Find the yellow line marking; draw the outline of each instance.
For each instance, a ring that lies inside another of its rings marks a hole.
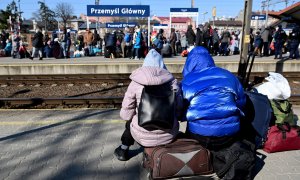
[[[59,123],[66,124],[118,124],[125,123],[125,121],[123,120],[110,119],[100,120],[93,119],[89,120],[73,120],[75,121],[69,120],[54,120],[36,121],[0,121],[0,126],[27,126],[42,125],[46,125],[61,124]]]

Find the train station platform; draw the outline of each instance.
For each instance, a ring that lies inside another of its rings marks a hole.
[[[13,59],[10,57],[0,58],[0,75],[30,75],[53,74],[117,74],[130,73],[134,70],[142,65],[143,60],[134,60],[126,58],[112,59],[108,59],[101,56],[94,57],[88,57],[65,59],[44,58],[41,62],[37,57],[33,61],[29,59]],[[300,72],[300,61],[294,60],[274,60],[272,55],[271,57],[256,58],[251,72]],[[216,63],[216,65],[232,72],[237,72],[239,63],[240,55],[234,55],[232,56],[217,56],[213,57]],[[164,58],[165,63],[170,72],[175,73],[181,73],[186,59],[180,56],[178,56],[171,58]]]
[[[141,165],[143,149],[136,144],[130,148],[130,160],[123,162],[117,160],[113,154],[114,150],[120,143],[120,138],[126,123],[119,118],[119,110],[115,109],[59,109],[39,110],[35,109],[29,110],[24,110],[0,109],[0,179],[7,179],[38,180],[42,179],[57,180],[97,180],[147,180],[146,176],[146,172]],[[269,154],[259,150],[260,155],[257,155],[257,162],[255,168],[255,180],[300,180],[300,150],[281,152]],[[300,107],[295,105],[294,109],[295,115],[300,115]],[[184,131],[186,124],[181,122],[181,130]]]

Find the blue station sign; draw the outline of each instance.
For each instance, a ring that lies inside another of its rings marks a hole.
[[[150,15],[150,6],[148,5],[87,5],[87,16],[113,16],[132,17],[149,17]]]
[[[106,23],[106,28],[123,28],[127,27],[127,26],[131,28],[136,26],[138,24],[134,23],[124,23],[120,22],[118,23]]]
[[[266,15],[252,15],[251,18],[251,20],[266,20]]]
[[[198,8],[170,8],[170,12],[198,12]]]
[[[167,24],[155,24],[152,26],[160,26],[158,27],[170,26]]]
[[[162,29],[166,29],[170,26],[167,24],[155,24],[154,23],[153,28],[159,29],[157,28]]]
[[[170,16],[177,17],[190,17],[188,16],[197,17],[198,15],[198,8],[170,8]]]

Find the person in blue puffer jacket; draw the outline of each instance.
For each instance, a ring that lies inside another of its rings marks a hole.
[[[185,109],[186,113],[185,120],[187,120],[187,127],[186,134],[190,137],[197,140],[205,147],[211,150],[217,150],[229,146],[237,140],[238,135],[240,128],[240,117],[244,115],[243,110],[246,103],[246,97],[241,84],[237,78],[230,72],[224,69],[215,66],[214,61],[207,50],[203,47],[199,46],[193,49],[188,55],[183,71],[183,79],[181,83],[182,90],[185,103]]]
[[[135,27],[135,31],[133,37],[133,45],[132,54],[135,60],[140,60],[141,54],[141,44],[142,46],[143,37],[141,33],[141,30],[139,25],[138,25]]]

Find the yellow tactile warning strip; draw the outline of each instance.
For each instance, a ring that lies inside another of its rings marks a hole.
[[[125,121],[123,120],[105,119],[103,120],[89,119],[87,120],[49,120],[31,121],[0,121],[0,126],[33,126],[48,125],[64,123],[73,124],[120,124],[125,123]]]

